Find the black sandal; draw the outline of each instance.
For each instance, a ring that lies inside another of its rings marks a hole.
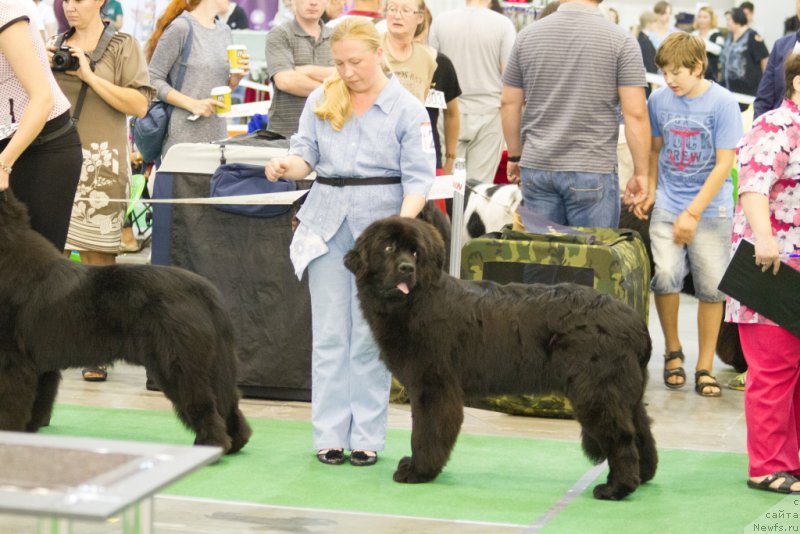
[[[685,361],[685,357],[680,348],[679,351],[669,352],[664,355],[664,362],[665,366],[663,372],[663,378],[665,386],[670,389],[675,390],[680,389],[686,385],[686,376],[684,368],[682,366],[672,369],[668,369],[665,365],[669,362],[676,359],[680,359],[682,365]],[[684,380],[678,383],[672,383],[668,381],[668,379],[675,376],[680,377]]]
[[[751,480],[746,481],[749,488],[762,490],[785,494],[800,493],[791,490],[792,485],[800,482],[795,476],[785,471],[780,471],[766,476],[762,481],[757,483]],[[772,487],[771,484],[782,477],[783,481],[778,487]]]
[[[367,454],[367,451],[361,450],[353,450],[350,456],[350,461],[351,465],[356,466],[370,466],[376,464],[378,459],[376,452],[370,451],[372,454]]]
[[[722,397],[721,388],[715,377],[706,370],[700,370],[695,372],[695,392],[699,395],[705,397]],[[699,380],[703,376],[712,378],[712,381],[700,382]],[[706,392],[705,389],[710,387],[719,389],[715,392]]]
[[[317,452],[317,457],[320,462],[330,465],[338,465],[343,464],[345,460],[344,453],[343,449],[323,449]]]

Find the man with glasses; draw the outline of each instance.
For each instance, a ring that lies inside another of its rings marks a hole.
[[[443,13],[434,18],[429,35],[429,44],[450,58],[455,68],[462,93],[458,100],[461,117],[457,156],[466,158],[467,177],[492,184],[500,160],[503,146],[503,136],[500,112],[500,98],[502,90],[502,74],[514,43],[516,33],[513,23],[506,17],[490,9],[491,0],[467,0],[466,7]]]

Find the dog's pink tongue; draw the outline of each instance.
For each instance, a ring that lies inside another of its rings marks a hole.
[[[403,292],[405,294],[409,294],[409,289],[406,283],[404,282],[402,282],[397,285],[397,288]]]

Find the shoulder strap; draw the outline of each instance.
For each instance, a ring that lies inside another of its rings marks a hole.
[[[183,45],[183,48],[180,61],[180,65],[175,82],[173,87],[176,91],[180,91],[188,62],[188,60],[192,46],[193,28],[190,20],[186,20],[188,27],[188,33]]]
[[[102,57],[110,42],[117,30],[110,22],[105,22],[105,27],[97,44],[93,52],[89,57],[91,70],[94,71],[97,63]],[[88,88],[86,83],[82,82],[78,98],[72,118],[73,122],[77,123],[79,119]],[[74,33],[74,28],[71,28],[58,36],[55,42],[56,49],[63,45],[63,41]]]

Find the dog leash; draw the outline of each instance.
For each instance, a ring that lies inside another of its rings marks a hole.
[[[210,205],[242,204],[255,205],[286,205],[291,204],[309,192],[306,190],[294,191],[222,197],[171,198],[169,199],[146,199],[142,198],[135,201],[147,204],[187,204]],[[104,200],[111,203],[131,203],[131,198],[113,198]],[[87,201],[96,202],[96,199],[87,197],[76,197],[75,201]]]
[[[183,204],[214,205],[237,204],[266,205],[264,204],[284,205],[291,204],[309,192],[311,190],[298,190],[285,192],[221,197],[204,197],[157,199],[139,199],[135,202],[141,202],[145,204]],[[444,182],[440,181],[429,192],[429,200],[452,197],[452,189],[445,191]],[[110,198],[103,201],[115,203],[129,203],[132,199],[126,198]],[[76,201],[96,202],[96,199],[85,197],[76,197]],[[448,177],[436,177],[439,179]]]

